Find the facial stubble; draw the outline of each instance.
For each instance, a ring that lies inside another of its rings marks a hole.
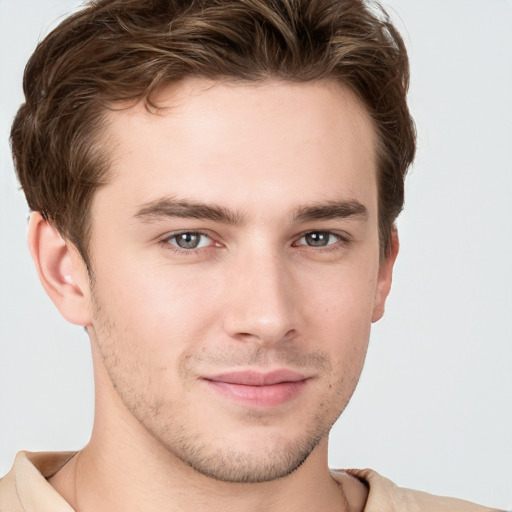
[[[194,385],[195,368],[207,364],[213,367],[247,367],[265,362],[280,363],[299,369],[314,369],[325,384],[314,405],[315,411],[304,411],[304,429],[292,438],[285,429],[274,428],[277,414],[259,410],[246,410],[229,419],[236,423],[237,435],[242,428],[248,431],[243,447],[234,446],[230,439],[221,432],[215,436],[216,443],[211,443],[211,425],[187,423],[180,406],[167,397],[164,384],[155,381],[155,375],[160,375],[152,366],[150,357],[139,357],[130,349],[134,344],[127,329],[119,328],[110,317],[93,286],[92,291],[92,307],[95,317],[94,338],[113,389],[128,411],[144,429],[178,464],[182,463],[203,475],[220,481],[236,483],[253,483],[266,482],[285,477],[295,471],[305,462],[322,439],[326,439],[332,426],[344,409],[356,386],[359,374],[355,379],[346,379],[344,375],[336,375],[327,354],[317,351],[306,353],[289,344],[268,350],[247,345],[244,349],[228,355],[225,350],[201,355],[187,353],[181,356],[177,370],[180,380],[188,386]],[[264,437],[267,432],[270,437],[265,450],[251,450],[252,439],[250,433],[256,429]]]

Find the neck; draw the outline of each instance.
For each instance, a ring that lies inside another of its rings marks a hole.
[[[345,474],[337,483],[331,476],[326,464],[326,440],[322,441],[298,470],[283,478],[269,482],[249,484],[221,482],[202,475],[169,455],[152,456],[151,451],[137,450],[118,435],[115,439],[116,446],[105,446],[94,439],[50,480],[55,489],[79,512],[134,512],[142,510],[146,512],[184,512],[201,510],[206,512],[255,511],[304,512],[314,510],[362,511],[367,492],[364,484]]]
[[[351,507],[347,501],[347,495],[353,494],[353,488],[347,494],[345,482],[354,487],[358,482],[348,477],[342,486],[332,478],[323,459],[326,448],[326,441],[322,441],[302,466],[286,477],[269,482],[257,483],[236,483],[222,482],[202,475],[168,454],[153,457],[149,451],[133,449],[117,436],[116,441],[117,447],[96,445],[94,440],[49,481],[77,512],[134,512],[142,510],[146,512],[184,512],[201,510],[206,512],[253,511],[283,512],[292,511],[329,510],[350,511],[363,509]]]

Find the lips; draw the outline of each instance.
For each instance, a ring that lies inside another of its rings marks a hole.
[[[307,376],[288,369],[280,369],[269,372],[241,371],[229,372],[203,378],[210,389],[223,397],[234,401],[245,406],[261,408],[268,408],[277,407],[293,400],[299,395],[306,385],[309,379]]]

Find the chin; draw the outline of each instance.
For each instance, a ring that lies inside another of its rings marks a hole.
[[[297,443],[284,442],[277,448],[269,448],[265,451],[252,449],[238,450],[231,447],[214,451],[209,447],[189,445],[182,445],[179,453],[175,453],[183,462],[199,473],[215,480],[232,483],[258,483],[267,482],[286,477],[295,471],[304,463],[321,440],[320,437],[307,439]]]

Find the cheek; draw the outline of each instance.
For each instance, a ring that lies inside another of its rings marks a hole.
[[[95,338],[101,352],[105,367],[118,392],[138,418],[144,413],[140,408],[143,403],[156,411],[162,404],[162,400],[177,399],[177,395],[170,393],[169,389],[180,389],[190,381],[180,374],[180,362],[198,351],[198,347],[204,339],[213,314],[207,292],[191,284],[189,279],[179,279],[167,270],[143,268],[118,262],[117,266],[101,266],[102,272],[98,273],[93,295],[95,303],[94,326]],[[200,300],[201,295],[205,297],[205,301]],[[192,294],[190,290],[200,291]]]
[[[311,279],[308,288],[309,301],[313,306],[317,315],[321,315],[327,323],[332,324],[334,328],[343,326],[344,331],[356,331],[360,328],[369,329],[374,303],[377,278],[377,271],[372,265],[362,265],[358,267],[353,267],[345,269],[336,269],[321,280]]]
[[[141,345],[146,353],[149,344],[155,353],[158,350],[170,351],[181,347],[180,341],[186,339],[188,345],[200,337],[201,333],[215,316],[215,286],[213,282],[197,272],[179,270],[163,265],[150,267],[127,261],[119,261],[116,265],[103,266],[101,273],[97,275],[96,296],[103,309],[107,314],[109,321],[125,334],[124,340],[135,345]]]
[[[323,287],[316,287],[314,293],[310,293],[310,300],[312,315],[310,324],[316,326],[319,332],[323,332],[322,341],[331,354],[333,366],[338,368],[343,367],[343,373],[352,372],[358,376],[363,363],[369,341],[374,302],[377,272],[369,265],[359,270],[355,269],[345,274],[341,272],[331,276]]]

